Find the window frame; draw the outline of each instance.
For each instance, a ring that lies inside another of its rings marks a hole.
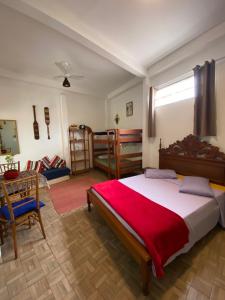
[[[155,108],[159,108],[163,106],[171,104],[182,101],[189,100],[193,99],[195,95],[194,86],[194,77],[193,73],[189,74],[182,78],[178,79],[177,80],[155,88],[154,97],[154,104]],[[176,90],[172,91],[172,86],[178,86],[183,84],[181,83],[185,81],[189,81],[191,82],[187,84],[187,87],[183,89],[179,88]],[[163,91],[165,92],[165,96],[159,96],[157,99],[157,92],[161,91],[163,95]],[[171,89],[171,92],[166,92],[166,90],[168,90]],[[174,97],[177,99],[172,100],[170,99]],[[189,95],[184,96],[185,92]],[[156,102],[160,102],[160,99],[162,103],[158,103]],[[182,92],[183,94],[182,98],[181,96]],[[164,102],[163,100],[164,97]]]

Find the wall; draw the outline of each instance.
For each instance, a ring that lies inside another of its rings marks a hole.
[[[94,131],[99,131],[105,129],[105,103],[104,99],[100,99],[92,96],[82,94],[78,94],[70,93],[63,97],[62,102],[62,108],[63,122],[62,126],[63,138],[63,150],[64,156],[67,162],[67,165],[70,165],[70,152],[68,140],[68,130],[69,125],[74,124],[84,124],[90,127]],[[92,167],[92,158],[90,163]],[[67,124],[65,127],[65,123]]]
[[[107,128],[122,128],[126,129],[137,128],[142,128],[142,116],[143,110],[142,106],[143,102],[143,93],[142,82],[130,88],[107,100],[107,123]],[[132,101],[133,101],[133,116],[126,117],[126,103]],[[116,114],[119,114],[120,120],[117,126],[114,120]]]
[[[163,147],[165,147],[179,139],[181,139],[188,134],[193,133],[194,101],[195,100],[191,99],[163,106],[156,109],[156,138],[147,138],[147,129],[144,133],[145,137],[144,152],[144,166],[149,166],[158,167],[158,159],[159,139],[162,138]],[[206,50],[196,54],[169,68],[162,73],[152,77],[148,80],[150,81],[149,85],[157,86],[179,77],[188,72],[197,64],[202,64],[207,59],[216,59],[224,56],[225,50],[225,37],[223,37]],[[224,117],[225,107],[224,97],[225,93],[225,61],[223,60],[216,64],[216,95],[217,117],[217,137],[208,139],[213,144],[219,146],[222,151],[225,151],[225,121]],[[146,112],[148,105],[148,101],[145,97],[144,104],[144,109]]]
[[[81,94],[77,94],[71,93],[66,96],[66,100],[68,112],[68,120],[69,124],[83,124],[87,125],[92,128],[93,131],[103,130],[105,127],[105,106],[104,99],[100,99],[95,97]]]
[[[158,153],[160,138],[162,139],[162,143],[163,147],[166,147],[177,140],[181,139],[187,135],[193,132],[193,118],[194,100],[192,99],[174,103],[163,106],[156,109],[156,138],[151,138],[148,147],[149,151],[148,155],[145,159],[145,166],[158,167]]]
[[[46,155],[52,157],[56,154],[65,158],[69,163],[68,140],[68,126],[70,123],[83,124],[87,124],[96,129],[102,129],[104,126],[104,101],[99,100],[90,96],[86,96],[75,93],[62,93],[60,89],[45,87],[40,85],[27,83],[21,81],[0,77],[0,119],[11,119],[17,121],[19,143],[20,147],[20,154],[16,155],[15,160],[20,160],[23,169],[28,159],[37,160]],[[32,105],[36,105],[37,120],[39,124],[40,139],[35,141],[33,131],[33,116]],[[51,139],[47,140],[47,129],[45,123],[43,110],[45,106],[49,107],[50,113],[50,131]],[[0,162],[4,163],[4,156],[0,156]]]
[[[19,138],[20,154],[14,158],[21,161],[23,168],[25,163],[28,159],[37,160],[47,154],[51,157],[55,154],[62,155],[61,134],[60,125],[58,121],[60,117],[59,102],[59,91],[57,90],[8,79],[4,78],[0,78],[0,119],[11,119],[17,121],[18,137]],[[37,120],[39,124],[40,140],[34,140],[33,127],[33,116],[32,105],[36,105]],[[50,113],[50,129],[51,139],[47,140],[47,131],[44,119],[44,114],[43,110],[45,106],[49,107]],[[4,157],[0,157],[2,163],[4,161]]]

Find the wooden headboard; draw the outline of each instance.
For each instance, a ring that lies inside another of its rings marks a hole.
[[[217,183],[218,184],[225,185],[225,154],[222,152],[220,152],[218,147],[213,146],[207,142],[201,140],[197,137],[193,135],[189,135],[182,140],[183,141],[178,141],[171,145],[167,148],[159,148],[159,168],[164,169],[174,169],[177,173],[188,176],[200,176],[209,178],[211,182]]]

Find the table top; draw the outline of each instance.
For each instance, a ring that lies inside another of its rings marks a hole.
[[[20,172],[18,177],[14,180],[17,180],[28,177],[33,176],[37,174],[37,172],[33,170],[29,171],[22,171]],[[48,186],[47,179],[43,174],[39,173],[38,172],[39,185],[42,187]],[[2,191],[1,182],[5,180],[3,176],[0,176],[0,198],[4,197],[4,195]],[[11,180],[12,182],[14,181],[12,180]]]

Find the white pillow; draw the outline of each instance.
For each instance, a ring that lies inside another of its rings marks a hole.
[[[145,176],[146,178],[157,179],[176,179],[177,177],[176,172],[174,170],[166,169],[150,169],[150,168],[145,170]]]
[[[182,182],[180,186],[179,192],[191,194],[200,196],[209,197],[214,197],[214,193],[212,189],[209,185],[209,179],[203,177],[191,176],[186,176]]]

